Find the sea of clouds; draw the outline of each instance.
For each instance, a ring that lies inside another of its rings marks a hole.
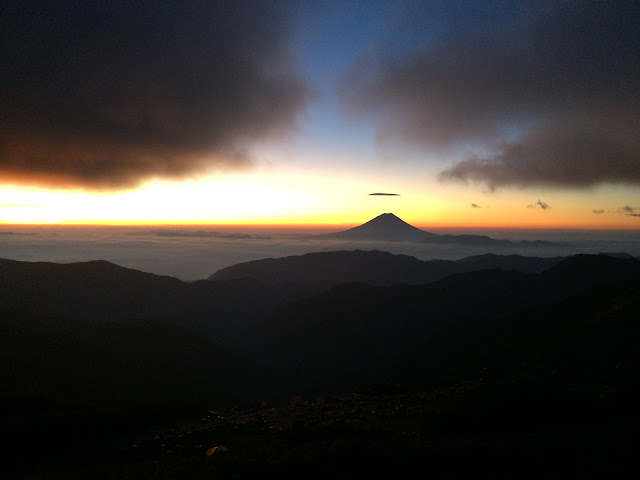
[[[599,230],[430,230],[434,233],[470,233],[515,241],[524,240],[544,240],[558,243],[547,247],[501,247],[463,247],[456,245],[433,245],[410,242],[353,241],[328,239],[313,231],[304,233],[279,230],[219,230],[215,228],[178,228],[164,229],[148,227],[9,227],[0,229],[0,258],[27,261],[43,261],[66,263],[96,260],[106,260],[122,266],[156,274],[176,277],[186,281],[204,279],[220,269],[237,263],[264,258],[274,258],[313,252],[343,250],[379,250],[408,255],[424,260],[435,259],[458,259],[473,255],[489,253],[549,257],[585,253],[624,252],[640,258],[640,231],[628,230],[605,231]]]

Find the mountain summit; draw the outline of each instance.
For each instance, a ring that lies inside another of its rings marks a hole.
[[[360,240],[408,241],[420,241],[434,234],[419,229],[407,223],[392,213],[384,213],[359,226],[346,230],[324,236],[334,238]]]
[[[537,240],[533,241],[525,240],[514,242],[503,239],[496,239],[482,235],[474,235],[464,234],[460,235],[446,234],[436,234],[419,229],[407,223],[392,213],[384,213],[361,225],[350,229],[321,236],[327,238],[344,239],[349,240],[415,242],[430,244],[443,244],[482,248],[509,247],[519,246],[524,247],[542,247],[563,246],[563,244],[553,242]]]

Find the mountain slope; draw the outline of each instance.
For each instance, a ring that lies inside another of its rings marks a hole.
[[[153,319],[173,323],[203,333],[223,345],[236,345],[253,322],[258,322],[270,309],[306,295],[302,288],[274,288],[251,280],[211,281],[183,282],[174,278],[155,275],[125,268],[103,261],[62,264],[43,262],[21,262],[9,260],[0,260],[0,312],[13,312],[91,321],[112,321],[136,319]]]
[[[441,333],[455,326],[506,318],[516,321],[522,316],[543,308],[553,311],[553,306],[570,298],[607,288],[611,283],[640,277],[640,261],[593,255],[580,255],[568,259],[540,274],[527,275],[515,272],[483,271],[454,275],[432,284],[411,286],[374,287],[358,284],[339,286],[321,295],[294,303],[275,313],[253,337],[260,340],[255,345],[256,359],[278,371],[289,384],[289,388],[313,388],[323,384],[325,388],[352,388],[366,379],[361,373],[370,365],[386,365],[384,380],[392,383],[398,379],[417,381],[420,365],[394,363],[394,358],[412,350],[421,351],[420,346],[433,339],[443,359],[455,360],[445,354],[452,345]],[[490,338],[486,340],[495,352],[509,344],[493,343]],[[462,328],[459,334],[464,339],[476,330]],[[465,359],[465,351],[456,350],[461,359]],[[474,369],[481,368],[475,363],[471,362]],[[439,362],[436,355],[431,362]],[[526,329],[519,334],[526,335]]]
[[[0,399],[35,399],[67,405],[90,406],[99,408],[164,407],[201,407],[213,404],[228,404],[237,400],[257,395],[262,385],[260,370],[227,349],[221,347],[205,337],[175,325],[157,321],[86,322],[21,314],[4,314],[0,325],[0,360],[4,366],[0,374]]]
[[[149,354],[152,376],[160,377],[180,360],[169,360],[199,352],[185,370],[199,372],[198,364],[208,368],[228,361],[209,358],[204,352],[220,348],[208,344],[211,340],[264,365],[281,379],[272,389],[290,397],[297,389],[317,390],[331,385],[349,388],[367,379],[361,373],[374,365],[399,366],[405,370],[390,369],[388,379],[420,371],[420,365],[397,364],[396,359],[435,338],[448,328],[474,321],[488,322],[505,317],[513,321],[545,308],[552,312],[556,305],[575,296],[588,297],[611,283],[640,276],[640,260],[600,255],[579,255],[566,258],[536,274],[480,268],[488,264],[517,264],[535,271],[543,266],[540,259],[481,256],[444,264],[477,271],[453,274],[432,283],[379,287],[354,283],[340,285],[308,298],[309,289],[287,286],[267,286],[253,280],[205,281],[190,283],[121,268],[106,262],[64,265],[0,261],[0,323],[23,340],[13,342],[4,335],[7,365],[23,353],[34,368],[44,369],[60,364],[75,368],[82,364],[106,365],[98,372],[121,371],[118,361],[132,357],[131,364],[147,361],[124,352],[144,352],[147,344],[154,344],[154,326],[160,334],[161,354]],[[6,319],[32,318],[63,318],[75,325],[70,329],[58,328],[53,335]],[[378,252],[356,252],[356,258],[369,255],[395,261],[395,256]],[[403,256],[399,260],[412,267],[416,260]],[[207,377],[197,374],[192,383],[208,382]],[[194,332],[204,333],[209,338],[196,341]],[[36,333],[20,337],[20,327]],[[175,334],[167,330],[166,324],[177,324]],[[26,373],[15,377],[26,381],[33,376]],[[496,351],[503,347],[500,340],[491,348]],[[463,329],[461,335],[471,335],[474,329]],[[74,385],[81,376],[69,375]],[[114,358],[113,366],[100,358]],[[447,337],[440,337],[447,352]],[[140,319],[144,328],[135,332]],[[166,353],[173,343],[177,351]],[[128,331],[120,335],[109,329]],[[115,350],[109,345],[125,345]],[[92,379],[108,375],[96,373]],[[78,353],[65,356],[65,351]]]
[[[419,241],[433,234],[419,229],[405,222],[391,213],[384,213],[361,225],[347,230],[325,235],[322,237],[331,238],[357,240],[405,241]]]
[[[374,382],[393,377],[398,382],[420,379],[431,384],[447,384],[469,378],[513,382],[577,389],[584,388],[597,400],[605,391],[608,397],[615,395],[622,401],[632,401],[632,397],[624,399],[624,390],[632,388],[631,381],[638,395],[635,379],[640,373],[640,355],[636,345],[640,337],[640,323],[637,319],[637,313],[640,309],[640,276],[637,272],[629,276],[622,276],[556,299],[549,303],[539,304],[515,315],[480,317],[471,316],[463,321],[447,326],[438,334],[392,360],[360,372],[361,378]]]
[[[384,213],[365,223],[350,229],[320,236],[324,238],[363,241],[383,241],[406,242],[417,242],[433,244],[446,244],[473,247],[511,247],[515,246],[534,247],[560,246],[558,243],[538,240],[514,242],[502,239],[494,239],[489,236],[465,234],[460,235],[444,234],[436,234],[419,229],[409,224],[391,213]]]

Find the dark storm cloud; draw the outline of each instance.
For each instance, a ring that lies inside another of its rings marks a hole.
[[[527,208],[536,208],[538,207],[542,209],[542,210],[546,210],[551,208],[549,204],[540,200],[539,200],[533,204],[531,204],[527,205]]]
[[[637,21],[640,16],[640,2],[540,2],[427,2],[422,16],[424,33],[432,35],[418,49],[402,50],[400,54],[382,48],[372,52],[351,73],[342,93],[345,101],[355,112],[374,112],[380,117],[380,136],[399,137],[432,149],[444,149],[481,147],[482,155],[468,156],[441,173],[440,179],[483,183],[490,187],[543,185],[585,187],[605,182],[640,184],[640,32]]]
[[[287,44],[292,13],[285,2],[136,2],[126,1],[92,2],[58,1],[54,2],[4,2],[0,8],[0,176],[6,180],[64,187],[115,189],[134,187],[149,177],[179,178],[216,168],[239,168],[252,163],[246,151],[247,143],[294,128],[295,116],[306,104],[311,94],[305,82],[297,75]]]
[[[392,193],[371,193],[368,195],[373,196],[400,196],[400,194]]]

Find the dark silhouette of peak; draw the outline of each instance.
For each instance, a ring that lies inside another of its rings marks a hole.
[[[268,284],[307,283],[318,283],[333,284],[351,282],[359,282],[375,284],[410,283],[420,282],[425,275],[423,262],[413,257],[375,250],[369,251],[356,250],[348,251],[318,252],[280,258],[270,258],[242,263],[221,269],[212,275],[208,280],[217,280],[238,279],[246,277],[253,278]]]
[[[419,229],[407,223],[392,213],[384,213],[365,223],[356,227],[346,230],[325,235],[321,237],[351,240],[366,240],[416,242],[435,244],[442,244],[461,245],[471,247],[510,247],[514,246],[539,247],[560,246],[557,243],[539,240],[514,242],[502,239],[496,239],[482,235],[463,234],[459,235],[447,234],[436,234]]]
[[[115,279],[144,283],[155,282],[166,284],[178,284],[183,282],[173,277],[157,275],[123,267],[103,260],[96,260],[84,262],[66,263],[67,264],[48,262],[27,262],[4,259],[0,259],[0,271],[9,279],[16,281],[24,280],[37,282],[51,277],[64,278],[67,283],[79,282],[78,287],[83,287],[88,283],[96,286],[111,283]]]
[[[361,240],[408,241],[419,241],[433,234],[426,232],[407,223],[392,213],[384,213],[361,225],[350,229],[323,236],[330,238]]]

